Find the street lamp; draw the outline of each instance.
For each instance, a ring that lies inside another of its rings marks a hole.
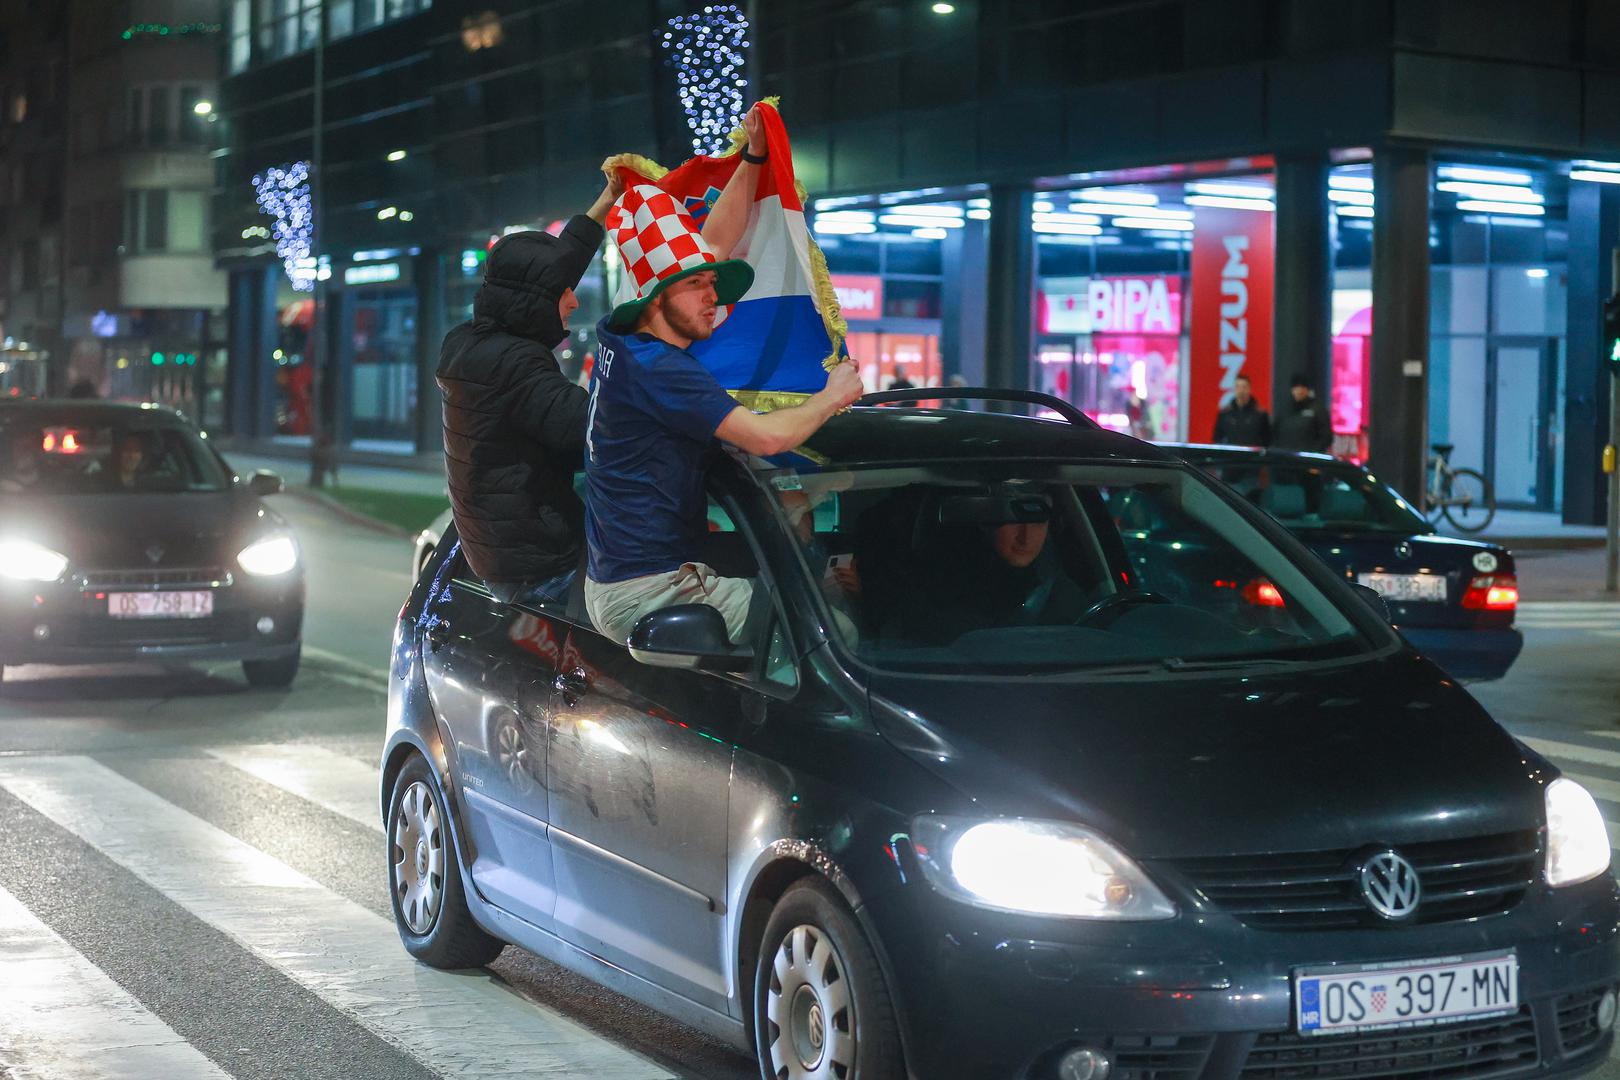
[[[203,117],[210,116],[213,111],[213,104],[207,100],[199,100],[194,104],[193,109],[194,114]]]

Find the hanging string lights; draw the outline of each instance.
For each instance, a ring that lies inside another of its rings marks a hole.
[[[743,117],[747,80],[744,72],[749,25],[741,9],[731,4],[705,6],[702,10],[670,19],[661,43],[677,73],[679,96],[693,135],[693,148],[699,153],[719,153],[729,145],[729,135]]]
[[[311,253],[313,219],[308,161],[299,161],[284,167],[272,167],[252,177],[259,210],[273,219],[271,234],[292,287],[298,291],[313,291],[316,269]]]

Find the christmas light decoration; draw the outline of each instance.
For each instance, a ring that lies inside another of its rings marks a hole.
[[[313,210],[309,180],[309,161],[299,161],[284,167],[272,167],[252,178],[260,211],[273,219],[272,236],[292,287],[298,291],[312,291],[315,283],[315,264],[310,252],[313,227]]]
[[[700,11],[670,19],[661,43],[677,73],[679,94],[693,137],[693,148],[699,153],[717,153],[729,146],[729,135],[743,117],[747,80],[744,73],[749,25],[742,11],[735,4],[707,5]]]

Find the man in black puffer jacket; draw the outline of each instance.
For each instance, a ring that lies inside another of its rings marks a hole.
[[[539,232],[513,232],[496,243],[486,260],[484,281],[474,300],[473,319],[452,329],[443,343],[436,378],[444,397],[443,432],[453,516],[467,562],[499,600],[537,602],[563,600],[581,559],[584,509],[573,489],[572,476],[582,465],[588,394],[563,374],[552,352],[568,334],[568,318],[579,305],[573,292],[604,237],[602,222],[620,190],[614,180],[586,214],[573,217],[558,237]]]

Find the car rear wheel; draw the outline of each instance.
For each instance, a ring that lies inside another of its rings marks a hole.
[[[472,968],[487,964],[498,956],[505,945],[476,925],[466,905],[458,861],[443,810],[443,801],[426,759],[415,755],[399,774],[392,791],[387,822],[389,858],[389,886],[397,929],[408,952],[430,966],[446,969]]]
[[[762,1077],[771,1080],[895,1080],[905,1076],[896,1018],[874,951],[847,905],[831,886],[819,878],[805,878],[791,886],[776,905],[766,926],[755,977],[754,1012],[755,1043]]]
[[[247,680],[252,686],[260,688],[282,688],[291,684],[299,669],[301,657],[301,648],[287,656],[272,660],[251,660],[243,661],[242,666]]]

